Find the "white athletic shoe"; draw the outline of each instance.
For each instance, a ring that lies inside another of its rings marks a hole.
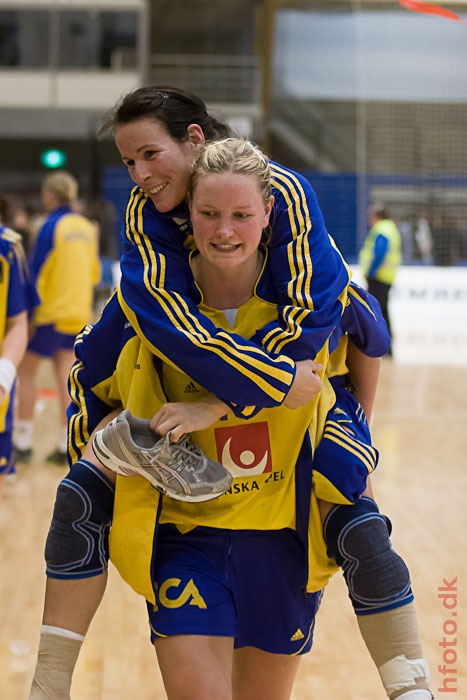
[[[104,466],[123,476],[141,475],[145,478],[161,493],[177,500],[189,502],[200,502],[214,499],[227,491],[232,483],[232,476],[223,465],[207,457],[186,433],[177,443],[170,442],[170,433],[159,439],[149,426],[151,421],[132,416],[129,410],[125,410],[94,435],[92,446],[95,455]]]

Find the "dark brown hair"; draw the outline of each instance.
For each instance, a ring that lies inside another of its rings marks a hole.
[[[109,118],[102,128],[100,134],[104,133],[110,129],[114,132],[121,126],[143,118],[151,118],[162,123],[171,137],[179,141],[186,141],[188,137],[187,129],[190,124],[196,124],[200,126],[207,140],[226,137],[232,135],[230,127],[220,122],[210,115],[203,101],[196,95],[174,87],[162,87],[152,86],[139,88],[124,96],[120,102],[116,104],[111,113]]]

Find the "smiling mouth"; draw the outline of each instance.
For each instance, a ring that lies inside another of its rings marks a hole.
[[[169,183],[165,182],[151,189],[149,192],[152,195],[154,195],[160,192],[160,191]]]
[[[230,245],[224,244],[218,244],[212,243],[212,246],[216,249],[222,251],[227,251],[225,252],[233,251],[239,248],[240,244],[228,244]]]

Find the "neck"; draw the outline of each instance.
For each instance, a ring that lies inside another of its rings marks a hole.
[[[253,295],[255,285],[261,270],[263,259],[263,255],[259,250],[257,256],[241,266],[241,271],[238,267],[230,268],[220,268],[210,265],[208,261],[200,255],[193,257],[192,262],[192,267],[195,280],[202,292],[206,305],[220,310],[234,308],[238,308],[248,301]]]

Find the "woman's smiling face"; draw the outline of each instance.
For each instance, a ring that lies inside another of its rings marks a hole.
[[[152,200],[157,210],[161,212],[168,212],[178,205],[185,199],[191,174],[191,168],[196,146],[204,141],[203,132],[198,125],[190,125],[187,130],[187,140],[182,142],[172,138],[162,123],[152,118],[142,118],[123,125],[117,129],[115,139],[117,147],[132,179]]]
[[[267,227],[273,199],[265,206],[254,175],[225,172],[199,175],[195,189],[191,197],[190,208],[195,242],[200,253],[206,261],[218,268],[230,268],[244,265],[253,258],[256,259],[263,229]]]

